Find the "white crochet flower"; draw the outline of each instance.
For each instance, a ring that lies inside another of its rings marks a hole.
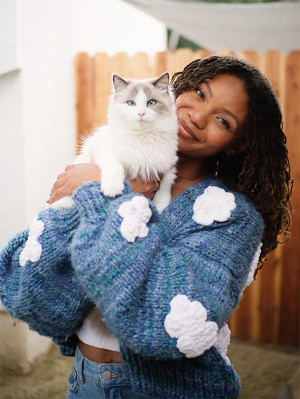
[[[215,221],[223,222],[227,220],[230,216],[232,210],[236,208],[235,198],[233,194],[228,192],[221,188],[213,186],[210,186],[205,189],[203,194],[197,197],[193,207],[194,214],[193,215],[193,220],[198,223],[206,226],[211,224]]]
[[[118,210],[119,215],[123,218],[120,228],[121,233],[124,238],[129,242],[134,242],[137,237],[142,238],[147,237],[149,228],[145,225],[149,221],[152,214],[149,204],[146,198],[142,196],[134,196],[131,201],[128,201],[121,204]]]
[[[216,348],[220,353],[228,365],[231,364],[229,359],[227,356],[227,352],[230,341],[230,338],[231,332],[226,322],[223,327],[219,330],[216,343],[214,345]]]
[[[249,273],[245,284],[245,288],[250,285],[254,278],[254,274],[258,264],[261,251],[262,245],[262,243],[260,243],[254,256],[251,264]]]
[[[29,259],[33,263],[39,260],[42,252],[42,247],[40,243],[36,240],[40,237],[44,229],[44,223],[40,220],[35,220],[31,225],[29,228],[29,233],[28,238],[26,244],[21,253],[19,257],[19,264],[24,267],[26,263]]]
[[[170,313],[166,316],[164,325],[167,332],[171,338],[178,338],[177,343],[177,347],[180,352],[185,354],[189,358],[193,358],[202,355],[205,351],[213,346],[217,339],[218,327],[216,323],[211,321],[207,321],[207,311],[200,302],[196,301],[190,302],[186,295],[178,295],[170,302],[171,309]]]

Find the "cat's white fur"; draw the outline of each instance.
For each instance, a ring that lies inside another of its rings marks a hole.
[[[80,153],[76,158],[73,163],[95,162],[101,170],[101,191],[106,195],[112,197],[122,193],[124,186],[124,178],[133,179],[139,177],[144,179],[149,178],[159,179],[161,175],[160,187],[153,200],[160,213],[169,203],[171,199],[171,187],[176,176],[177,146],[177,134],[178,126],[173,94],[169,84],[169,75],[168,71],[157,78],[140,80],[124,79],[114,73],[113,78],[114,91],[111,97],[108,112],[108,124],[100,127],[90,136],[85,140]],[[72,197],[64,197],[50,206],[59,209],[65,209],[70,207],[73,203]]]

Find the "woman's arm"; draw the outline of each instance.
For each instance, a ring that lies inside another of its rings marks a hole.
[[[99,181],[101,178],[101,172],[98,166],[93,163],[87,163],[81,164],[68,165],[63,173],[60,173],[51,191],[51,195],[48,202],[51,204],[65,196],[71,195],[83,184],[90,181]],[[150,180],[146,181],[137,178],[137,179],[130,180],[130,185],[132,192],[143,194],[143,195],[152,200],[159,187],[159,182]]]
[[[26,322],[31,328],[40,334],[52,337],[55,342],[59,344],[65,342],[74,332],[80,323],[85,312],[90,304],[83,290],[77,282],[70,261],[70,255],[69,246],[75,230],[79,223],[77,208],[73,207],[68,210],[60,211],[49,208],[42,211],[28,229],[16,235],[6,246],[0,254],[0,298],[7,311],[14,317]]]
[[[61,211],[50,208],[43,210],[28,229],[16,235],[6,246],[0,254],[0,299],[7,310],[12,316],[28,323],[31,328],[43,335],[51,336],[56,343],[64,343],[66,339],[72,335],[82,320],[85,312],[91,303],[85,295],[74,274],[74,270],[71,265],[69,246],[75,231],[79,223],[79,216],[75,206],[67,210]],[[65,195],[69,195],[85,181],[98,180],[101,176],[99,168],[94,164],[69,165],[64,172],[60,174],[52,189],[50,203],[54,202]],[[141,181],[137,180],[132,182],[133,188],[151,196],[153,191],[158,186],[149,182],[145,184]],[[98,209],[98,229],[105,222],[105,210],[109,203],[104,201]],[[130,192],[130,187],[127,183],[126,190]]]
[[[73,240],[71,250],[73,266],[85,290],[102,312],[107,323],[122,344],[141,354],[158,358],[196,357],[215,344],[217,337],[218,329],[222,327],[230,314],[236,306],[246,281],[250,265],[261,239],[263,228],[262,218],[254,209],[252,204],[237,194],[234,206],[223,221],[212,221],[206,224],[196,219],[193,207],[195,197],[192,201],[188,190],[181,196],[182,200],[175,199],[162,215],[158,215],[154,207],[143,197],[129,193],[110,201],[110,205],[107,209],[104,226],[100,227],[98,208],[104,200],[97,183],[88,183],[77,191],[73,197],[80,213],[81,221]]]

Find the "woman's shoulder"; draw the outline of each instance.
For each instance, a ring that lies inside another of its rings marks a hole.
[[[173,203],[174,209],[179,211],[182,207],[186,212],[201,213],[202,217],[206,216],[207,218],[216,217],[221,221],[227,220],[227,216],[229,213],[232,217],[241,218],[239,217],[251,218],[263,223],[263,219],[260,213],[256,209],[253,201],[244,194],[231,189],[221,180],[211,175],[209,175],[200,182],[192,186],[186,190]]]
[[[206,196],[211,198],[209,199],[218,205],[219,203],[220,208],[224,208],[230,201],[234,202],[235,206],[233,209],[233,213],[241,214],[245,214],[262,220],[261,214],[256,210],[255,205],[251,199],[245,194],[229,188],[223,181],[215,177],[211,176],[207,178],[205,184],[204,193],[210,193]]]
[[[264,230],[264,223],[261,214],[256,210],[253,202],[245,195],[230,189],[221,181],[213,177],[207,177],[199,183],[190,187],[173,200],[169,206],[164,210],[160,217],[160,226],[164,233],[164,237],[167,242],[177,240],[181,240],[185,237],[189,237],[190,242],[197,243],[201,239],[202,241],[208,237],[208,231],[210,240],[220,239],[220,235],[223,236],[235,237],[239,236],[239,240],[247,240],[253,235],[253,246],[256,248],[260,241]]]

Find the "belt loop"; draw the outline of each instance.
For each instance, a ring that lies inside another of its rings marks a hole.
[[[80,354],[78,364],[78,375],[80,383],[83,384],[83,364],[84,358],[82,354]]]

